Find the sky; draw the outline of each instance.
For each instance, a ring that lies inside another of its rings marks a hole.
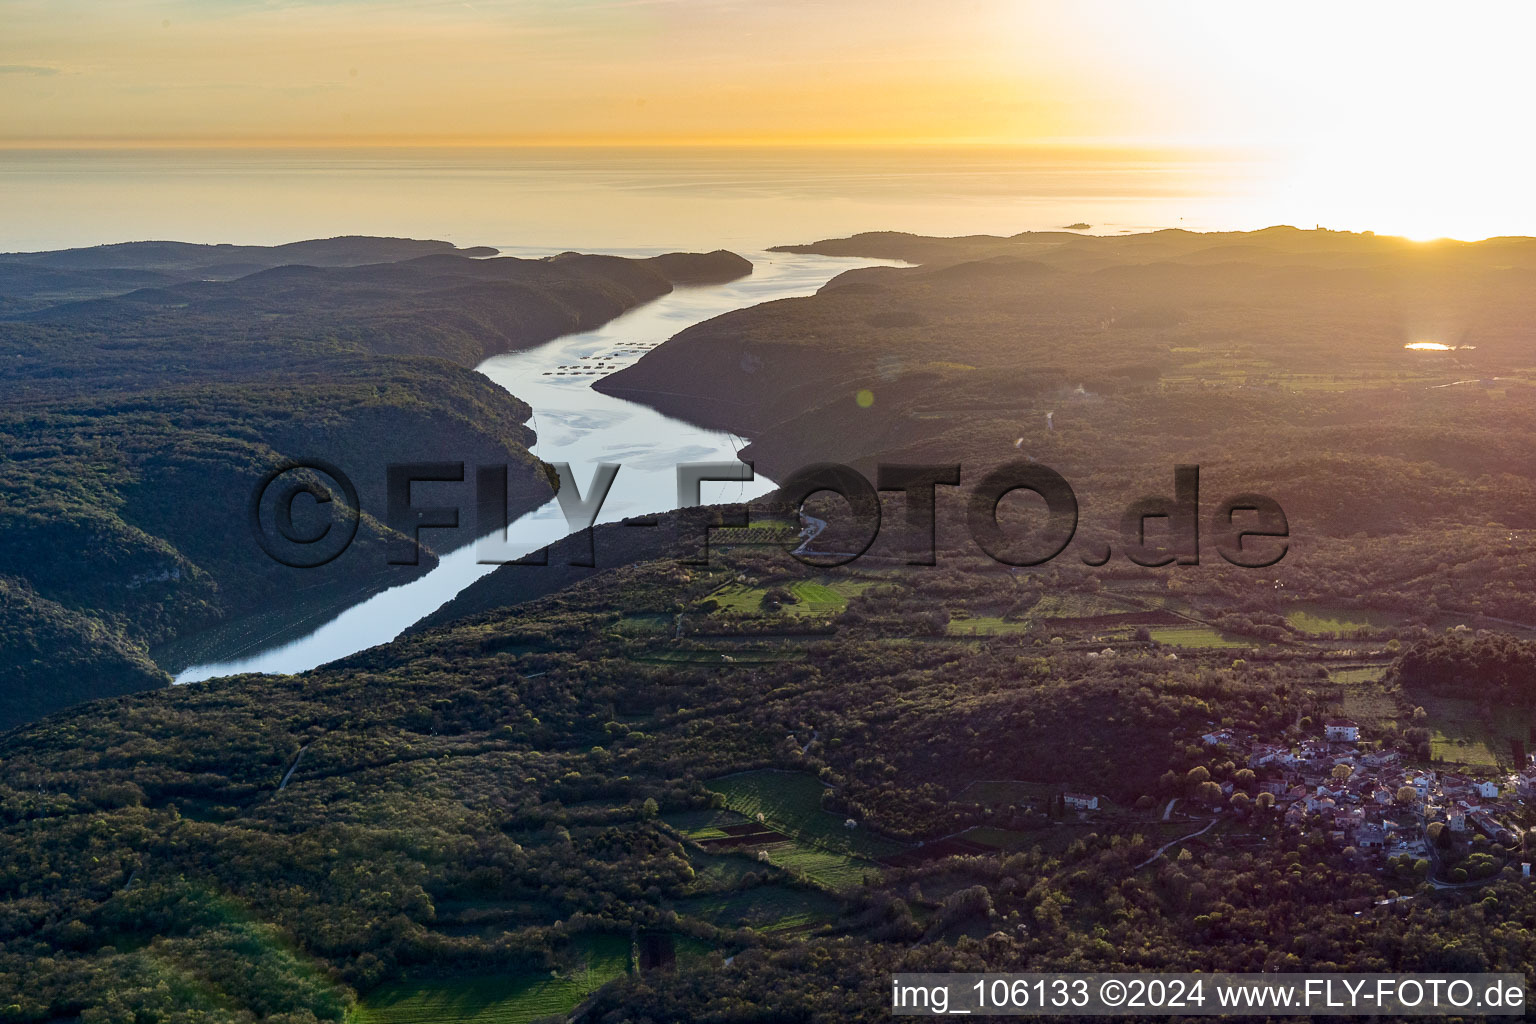
[[[142,0],[0,0],[0,148],[204,146],[805,145],[1131,145],[1169,154],[1183,147],[1219,147],[1263,162],[1267,208],[1317,223],[1376,225],[1418,237],[1477,237],[1533,222],[1527,170],[1536,163],[1536,135],[1526,128],[1531,85],[1527,47],[1536,34],[1536,3],[1295,0],[1282,5],[1230,0]]]
[[[0,0],[0,140],[7,143],[196,141],[229,143],[310,142],[1016,142],[1075,140],[1278,145],[1438,146],[1514,134],[1529,89],[1524,50],[1536,21],[1529,4],[1291,3],[1283,6],[1208,0],[1147,4],[1113,0],[902,0]]]

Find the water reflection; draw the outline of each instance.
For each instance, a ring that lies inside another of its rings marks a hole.
[[[601,355],[604,367],[626,366],[682,329],[728,311],[774,299],[812,293],[833,276],[853,267],[877,265],[880,261],[769,253],[744,253],[755,264],[752,276],[730,284],[682,288],[629,312],[597,330],[557,339],[531,350],[497,356],[483,362],[477,369],[534,408],[531,424],[539,436],[533,452],[548,462],[567,462],[584,495],[599,462],[622,464],[597,520],[602,523],[676,507],[676,464],[733,460],[746,441],[737,436],[688,424],[636,403],[598,393],[589,386],[602,372],[559,375],[554,368],[588,365]],[[381,592],[343,611],[303,638],[265,651],[187,668],[175,677],[178,684],[242,672],[289,673],[302,671],[391,640],[496,566],[477,562],[477,545],[471,544],[445,555],[434,569],[413,582]],[[566,519],[553,499],[507,527],[507,546],[519,554],[531,553],[567,535]],[[709,503],[746,500],[771,490],[772,482],[761,477],[750,483],[705,483],[703,497]],[[512,255],[544,255],[547,251],[511,250]]]

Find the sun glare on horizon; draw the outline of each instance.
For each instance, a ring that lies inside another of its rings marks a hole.
[[[1203,0],[1153,7],[1092,0],[1070,6],[991,0],[906,5],[898,12],[869,0],[810,11],[794,2],[596,0],[576,5],[488,0],[472,4],[292,0],[232,5],[196,0],[128,0],[83,18],[40,0],[9,0],[0,52],[0,146],[273,145],[361,145],[419,143],[778,145],[1132,143],[1165,151],[1188,145],[1264,152],[1231,219],[1250,228],[1276,223],[1376,231],[1419,239],[1536,233],[1536,216],[1526,198],[1536,142],[1509,117],[1510,99],[1528,93],[1525,47],[1536,31],[1536,7],[1511,2],[1448,10],[1426,3],[1292,4],[1283,10]]]

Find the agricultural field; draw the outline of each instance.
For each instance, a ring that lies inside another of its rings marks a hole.
[[[821,809],[822,785],[816,778],[800,773],[756,771],[719,779],[709,785],[724,796],[730,810],[781,831],[790,839],[755,847],[772,865],[801,875],[830,890],[843,890],[863,883],[866,878],[879,876],[881,870],[874,861],[905,849],[900,843],[874,836],[862,828],[848,829],[843,818]],[[695,834],[689,838],[707,838],[707,834]]]
[[[661,816],[661,820],[675,829],[687,839],[702,840],[721,838],[729,834],[723,831],[723,826],[739,824],[748,819],[730,810],[692,810],[686,811],[670,812]]]
[[[1066,593],[1062,594],[1046,594],[1029,609],[1029,618],[1083,618],[1104,615],[1115,615],[1140,610],[1142,606],[1139,601],[1129,598],[1120,598],[1099,594]]]
[[[1255,646],[1257,641],[1203,625],[1190,624],[1177,626],[1156,626],[1149,629],[1151,639],[1162,645],[1196,648],[1245,648]]]
[[[700,939],[687,935],[675,935],[674,940],[674,949],[679,969],[686,969],[697,966],[706,960],[713,953],[717,951],[715,946]]]
[[[861,885],[868,879],[879,879],[882,870],[868,860],[845,853],[835,852],[795,841],[768,845],[758,848],[772,865],[802,875],[819,885],[835,891],[841,891]]]
[[[695,872],[695,878],[689,889],[696,893],[704,893],[734,889],[740,885],[748,874],[761,873],[761,868],[753,854],[747,850],[724,853],[711,853],[695,849],[689,849],[689,861]]]
[[[1497,707],[1485,712],[1476,701],[1427,695],[1414,700],[1426,709],[1431,735],[1432,757],[1474,768],[1493,768],[1510,763],[1510,738],[1526,741],[1532,718],[1531,711],[1507,707]]]
[[[565,974],[535,974],[530,972],[407,980],[387,985],[366,996],[358,1005],[347,1024],[521,1024],[549,1016],[566,1014],[591,992],[629,971],[631,946],[628,936],[597,935],[580,937],[582,966]]]
[[[711,790],[722,793],[730,809],[755,820],[760,813],[765,823],[809,844],[827,850],[873,859],[899,852],[904,847],[897,842],[872,835],[862,827],[849,829],[844,826],[844,819],[824,810],[821,805],[824,785],[810,774],[762,770],[723,777],[708,784]]]
[[[1349,686],[1361,684],[1367,684],[1379,682],[1384,676],[1388,666],[1384,664],[1380,665],[1351,666],[1329,669],[1329,679],[1338,684]]]
[[[681,915],[703,919],[725,928],[747,927],[763,932],[781,932],[807,929],[835,920],[842,910],[842,904],[833,897],[819,891],[778,884],[765,884],[741,891],[688,897],[674,901],[672,907]]]
[[[1285,614],[1287,623],[1301,632],[1314,635],[1329,633],[1348,635],[1362,629],[1375,630],[1394,628],[1403,625],[1403,617],[1397,614],[1379,610],[1351,608],[1314,603],[1303,603]]]
[[[707,598],[715,602],[721,610],[749,614],[761,613],[767,610],[764,602],[771,591],[782,589],[796,600],[780,604],[779,612],[798,616],[817,616],[832,615],[844,610],[849,600],[874,584],[874,580],[837,576],[825,576],[814,579],[793,581],[782,587],[769,583],[730,583],[710,593]]]
[[[657,613],[655,614],[631,614],[623,616],[615,628],[616,632],[626,636],[649,636],[670,634],[675,628],[675,619],[672,615]]]
[[[1032,627],[1031,621],[1008,621],[996,616],[961,617],[953,614],[946,630],[950,635],[965,636],[986,636],[1005,635],[1028,632]]]
[[[1330,668],[1329,681],[1339,686],[1341,695],[1339,713],[1368,728],[1379,728],[1390,722],[1404,720],[1403,710],[1397,697],[1382,690],[1379,683],[1386,670],[1386,665]]]

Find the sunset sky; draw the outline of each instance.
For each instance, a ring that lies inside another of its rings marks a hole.
[[[1528,181],[1536,146],[1525,124],[1531,88],[1527,49],[1536,32],[1536,4],[1294,3],[1280,6],[1222,0],[1134,3],[1117,0],[840,0],[67,0],[0,0],[0,148],[215,146],[910,144],[1133,145],[1168,154],[1190,145],[1240,151],[1262,169],[1261,205],[1239,221],[1370,225],[1418,237],[1474,237],[1532,227]]]
[[[58,141],[453,141],[458,142],[1025,141],[1076,139],[1357,146],[1498,151],[1524,130],[1510,116],[1530,90],[1524,50],[1536,25],[1532,5],[1309,4],[1062,2],[990,0],[808,2],[795,0],[0,0],[0,138],[13,144]]]

